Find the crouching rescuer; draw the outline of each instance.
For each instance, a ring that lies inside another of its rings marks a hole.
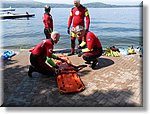
[[[62,59],[53,54],[53,45],[58,43],[57,42],[59,41],[60,35],[57,31],[54,31],[53,33],[52,31],[51,38],[44,40],[41,42],[31,50],[29,51],[31,52],[30,57],[30,62],[31,64],[29,68],[28,75],[30,77],[32,77],[32,73],[34,72],[38,72],[45,75],[51,76],[55,76],[56,74],[56,72],[59,67],[60,66],[58,66],[53,62],[52,58],[54,59],[61,60],[62,62],[66,61]]]
[[[75,32],[77,35],[78,36],[82,37],[82,42],[79,46],[78,48],[78,52],[77,52],[79,57],[81,57],[82,55],[82,58],[87,62],[85,63],[91,64],[91,67],[93,70],[98,62],[98,58],[102,55],[102,46],[100,41],[96,35],[92,32],[90,31],[86,32],[84,29],[84,27],[79,25],[80,26],[76,26],[75,31]]]

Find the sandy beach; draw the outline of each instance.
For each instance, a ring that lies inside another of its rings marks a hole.
[[[143,86],[142,81],[143,80],[142,59],[138,54],[116,57],[101,56],[99,59],[99,62],[96,68],[93,70],[88,66],[79,71],[78,74],[83,82],[86,88],[84,91],[77,93],[65,94],[61,95],[58,91],[55,77],[46,77],[41,74],[37,73],[33,73],[33,78],[29,78],[27,74],[28,68],[30,64],[29,61],[29,57],[30,53],[25,49],[19,50],[15,49],[16,55],[9,60],[2,63],[4,63],[1,70],[3,74],[3,81],[4,97],[2,106],[7,107],[16,106],[20,107],[29,106],[29,107],[34,106],[59,107],[80,107],[78,106],[84,107],[88,106],[89,107],[107,107],[111,106],[112,107],[123,106],[128,107],[132,106],[134,107],[138,106],[143,106],[143,95],[142,90]],[[75,55],[69,57],[74,65],[86,65],[80,56]]]

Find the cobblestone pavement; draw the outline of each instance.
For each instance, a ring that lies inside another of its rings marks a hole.
[[[142,88],[143,84],[142,83],[143,76],[142,69],[142,58],[137,55],[132,55],[120,57],[111,57],[101,56],[99,59],[99,63],[94,71],[89,66],[79,71],[78,73],[86,88],[85,90],[79,93],[63,94],[62,96],[58,91],[56,81],[54,77],[49,78],[38,73],[33,73],[33,78],[28,78],[27,74],[29,63],[29,54],[26,50],[22,50],[10,60],[4,63],[2,70],[3,74],[4,92],[4,97],[3,106],[7,107],[14,106],[24,107],[25,106],[29,107],[33,106],[60,107],[64,106],[65,107],[80,107],[78,106],[85,107],[87,106],[92,107],[106,107],[113,106],[111,107],[122,106],[143,106],[143,100],[142,102],[143,97]],[[77,65],[81,65],[85,64],[83,60],[75,55],[70,57],[69,57],[73,64]]]

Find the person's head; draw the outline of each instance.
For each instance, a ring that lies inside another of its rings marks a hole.
[[[74,31],[78,37],[84,37],[85,33],[84,27],[80,25],[76,26]]]
[[[54,31],[51,33],[51,37],[55,44],[57,44],[57,42],[58,42],[60,38],[60,34],[56,31]]]
[[[44,9],[46,13],[49,13],[51,9],[51,7],[46,5],[45,5]]]
[[[75,7],[79,7],[80,5],[80,0],[74,0],[74,5]]]

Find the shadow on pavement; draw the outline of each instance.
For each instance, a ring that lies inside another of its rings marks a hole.
[[[18,61],[14,60],[8,59],[10,60],[3,60],[2,62],[4,67],[7,65],[11,65],[17,63],[17,62]]]
[[[5,107],[138,107],[139,105],[135,104],[137,103],[129,102],[129,98],[134,94],[130,91],[119,90],[119,91],[114,90],[106,92],[96,91],[91,94],[87,95],[77,94],[79,93],[66,94],[62,95],[58,93],[57,89],[53,90],[46,90],[49,88],[44,88],[43,86],[43,90],[40,88],[37,89],[42,91],[41,92],[41,93],[33,95],[35,97],[29,96],[32,97],[32,100],[25,99],[21,101],[22,100],[19,100],[21,96],[13,96],[15,97],[10,100],[10,102],[5,103],[8,105],[2,105]],[[30,96],[30,93],[26,93],[29,94]],[[24,101],[25,100],[27,101]]]
[[[98,65],[93,69],[96,70],[109,66],[114,64],[114,61],[110,60],[112,59],[104,58],[99,58],[98,62],[99,60]]]
[[[13,67],[4,68],[2,71],[3,73],[3,79],[2,77],[3,83],[3,88],[4,94],[3,92],[4,97],[3,101],[4,99],[4,101],[8,99],[13,92],[16,92],[14,91],[22,81],[23,80],[26,75],[27,77],[27,70],[26,70],[28,66],[24,66],[16,65]],[[12,60],[14,61],[10,61],[9,60],[9,64],[13,64],[17,62],[18,61],[16,61]],[[8,63],[6,64],[4,65],[8,65]]]
[[[138,106],[138,105],[130,101],[130,99],[133,95],[134,94],[132,91],[128,90],[113,90],[105,92],[104,91],[90,90],[90,87],[85,89],[83,92],[77,93],[65,94],[61,95],[58,91],[57,85],[56,82],[55,77],[45,78],[40,77],[42,76],[38,76],[33,78],[29,78],[27,75],[27,66],[21,67],[23,66],[17,65],[16,66],[4,69],[4,74],[3,78],[4,84],[4,102],[2,106],[5,107],[57,107],[133,107]],[[111,60],[102,58],[101,57],[100,61],[110,62],[100,67],[105,67],[114,63]],[[82,73],[83,75],[87,75],[85,74],[91,71],[83,71]],[[12,108],[7,108],[8,111],[14,109]],[[51,111],[51,108],[46,109]],[[21,109],[25,111],[27,110]]]
[[[71,52],[71,49],[60,49],[58,50],[54,50],[53,53],[60,53],[58,54],[63,53],[67,53]]]
[[[88,73],[92,71],[90,70],[81,70],[83,71],[79,71],[78,74],[80,76],[84,76],[88,74]]]

